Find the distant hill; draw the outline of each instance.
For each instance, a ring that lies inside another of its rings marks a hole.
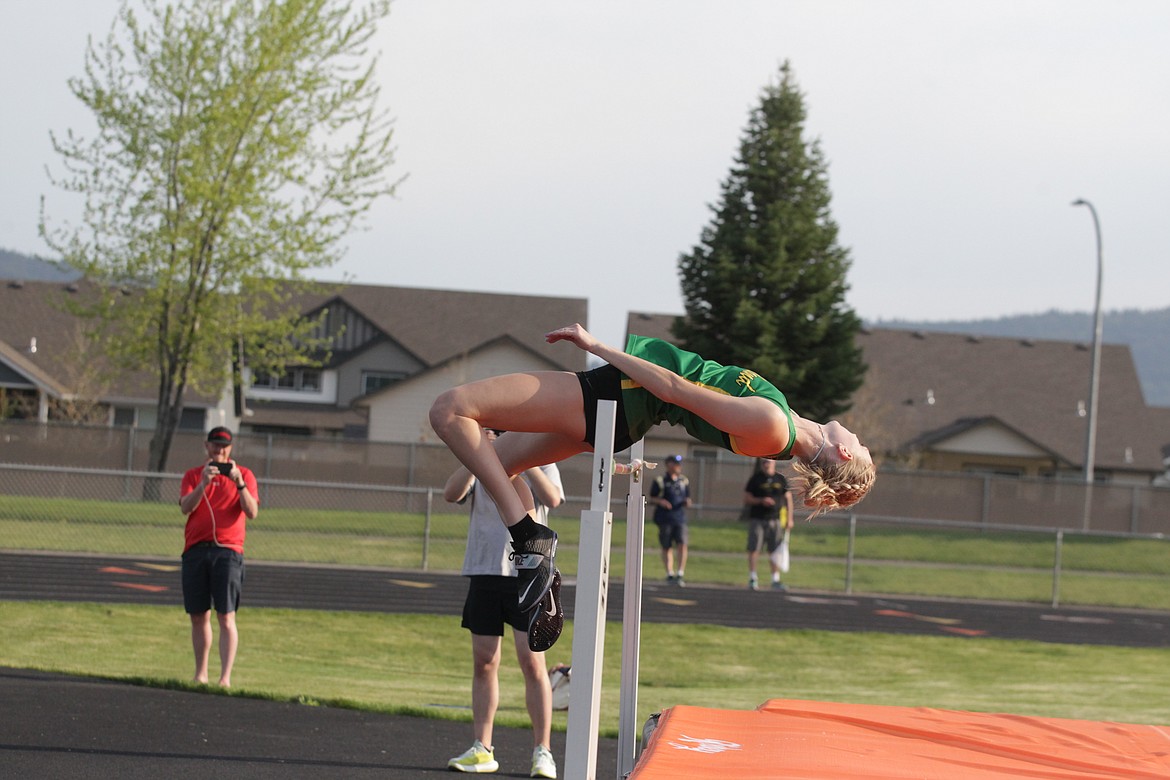
[[[1170,406],[1170,307],[1156,310],[1122,310],[1103,313],[1102,339],[1104,343],[1128,345],[1132,352],[1147,404],[1154,406]],[[1093,318],[1091,313],[1062,312],[1053,310],[1042,314],[1009,316],[995,319],[935,322],[919,322],[896,320],[866,323],[874,327],[971,334],[976,335],[1073,341],[1091,344],[1093,337]]]
[[[1170,308],[1149,311],[1123,310],[1103,313],[1103,342],[1115,344],[1128,344],[1132,352],[1147,403],[1156,406],[1170,406]],[[996,319],[934,322],[898,320],[868,322],[869,326],[898,329],[964,333],[977,335],[1043,339],[1092,343],[1093,325],[1091,313],[1072,313],[1053,310],[1042,314],[1009,316]],[[39,281],[70,281],[79,277],[76,271],[51,261],[0,249],[0,279]]]
[[[20,254],[0,247],[0,278],[8,280],[39,281],[69,281],[76,280],[80,275],[76,270],[52,261]]]

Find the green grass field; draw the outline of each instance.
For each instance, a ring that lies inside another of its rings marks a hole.
[[[716,626],[643,624],[638,721],[667,706],[682,704],[748,710],[771,698],[914,706],[1133,723],[1170,724],[1170,700],[1165,695],[1168,650],[1061,645],[1034,642],[812,631],[735,629]],[[470,721],[470,654],[467,634],[452,617],[329,612],[255,608],[239,614],[241,640],[232,694]],[[0,650],[0,665],[103,677],[174,688],[202,688],[188,684],[192,668],[188,621],[181,610],[163,607],[46,602],[0,602],[0,620],[7,632]],[[620,665],[620,625],[607,627],[601,719],[603,735],[616,735]],[[506,652],[501,671],[500,725],[527,727],[522,681],[513,656]],[[571,623],[547,660],[570,662]],[[564,729],[566,716],[559,712],[554,727]],[[213,651],[212,674],[219,668]]]
[[[1168,650],[1059,645],[1019,641],[826,632],[733,629],[720,626],[647,624],[643,626],[638,719],[675,703],[748,710],[771,698],[915,706],[1134,723],[1170,724],[1170,702],[1165,695]],[[470,721],[470,657],[468,636],[451,617],[258,609],[240,613],[241,642],[232,694]],[[0,602],[0,623],[6,627],[0,664],[193,690],[189,622],[178,608],[45,602]],[[924,530],[861,524],[854,544],[853,592],[1047,602],[1052,599],[1054,534]],[[411,569],[458,572],[464,552],[467,519],[462,511],[433,515],[428,527],[422,514],[265,508],[248,532],[249,559]],[[179,557],[183,520],[174,503],[108,502],[0,496],[0,543],[6,549]],[[1071,536],[1062,547],[1061,603],[1170,610],[1170,548],[1167,541]],[[837,525],[798,525],[792,540],[793,567],[784,580],[795,589],[844,591],[848,533]],[[746,585],[745,525],[694,519],[688,581]],[[620,625],[608,626],[601,719],[603,734],[616,735],[620,668]],[[506,643],[498,724],[527,727],[522,678]],[[561,537],[557,565],[569,576],[575,575],[579,526],[575,517],[554,516],[553,525]],[[625,525],[618,519],[613,530],[612,576],[623,576]],[[647,527],[645,577],[662,576],[654,528]],[[547,662],[571,662],[571,623]],[[564,712],[556,714],[554,728],[565,728]],[[212,676],[219,670],[213,651]]]

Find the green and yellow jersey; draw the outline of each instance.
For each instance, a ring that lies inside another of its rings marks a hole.
[[[630,335],[625,349],[627,353],[669,370],[704,389],[737,397],[759,396],[776,404],[788,420],[789,442],[784,450],[768,457],[775,459],[789,459],[795,439],[795,424],[785,396],[771,383],[751,370],[733,366],[725,366],[656,338]],[[741,454],[733,437],[692,412],[659,399],[623,374],[622,381],[622,400],[631,436],[636,442],[654,425],[661,422],[682,426],[697,440]]]

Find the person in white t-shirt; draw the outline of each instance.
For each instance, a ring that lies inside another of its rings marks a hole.
[[[499,768],[492,743],[493,724],[499,696],[498,674],[505,624],[512,626],[517,659],[525,680],[527,708],[532,722],[534,742],[531,777],[557,778],[556,764],[550,749],[552,710],[552,695],[543,646],[528,633],[533,613],[520,611],[518,600],[519,587],[510,535],[491,496],[466,468],[461,467],[447,481],[443,498],[452,503],[470,503],[468,537],[462,573],[470,581],[461,624],[471,632],[473,659],[472,705],[474,740],[471,749],[447,762],[450,769],[473,773],[494,772]],[[547,526],[548,511],[564,502],[564,492],[558,467],[551,464],[528,469],[519,476],[534,498],[536,523]],[[501,432],[485,428],[485,436],[493,443]],[[548,596],[535,609],[545,608]]]

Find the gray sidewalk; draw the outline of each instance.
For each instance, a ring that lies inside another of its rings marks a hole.
[[[445,768],[446,759],[464,751],[470,743],[470,727],[467,723],[266,701],[237,697],[166,690],[0,667],[0,777],[29,779],[116,778],[157,780],[161,778],[204,780],[210,777],[293,780],[316,778],[376,778],[388,780],[455,776]],[[496,756],[501,765],[497,777],[528,777],[532,733],[528,729],[496,728]],[[599,741],[598,777],[613,777],[616,770],[617,740],[605,739]],[[553,733],[553,751],[558,760],[564,755],[564,733]]]

